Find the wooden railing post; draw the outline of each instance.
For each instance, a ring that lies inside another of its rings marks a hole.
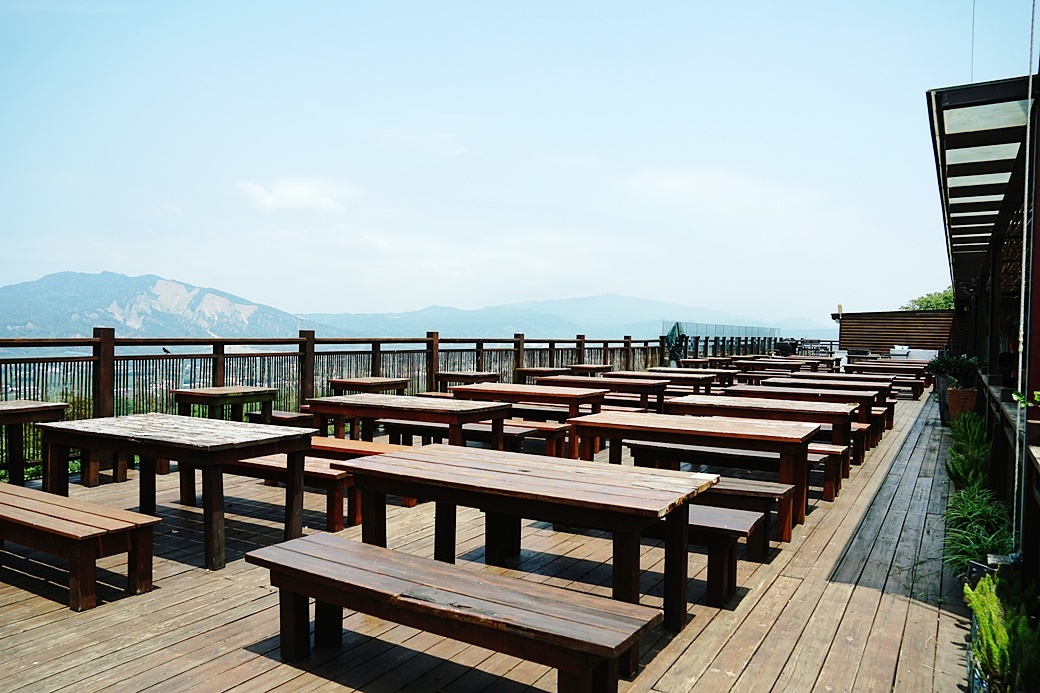
[[[212,346],[213,361],[212,364],[211,383],[213,387],[223,387],[225,383],[226,362],[225,357],[225,346],[223,342],[214,342]]]
[[[373,377],[381,377],[381,343],[377,341],[372,341],[370,375]]]
[[[92,336],[100,342],[93,345],[93,403],[93,418],[114,416],[115,375],[114,370],[114,346],[115,332],[114,328],[102,328],[94,327]]]
[[[576,343],[577,359],[576,363],[581,364],[585,364],[585,335],[580,334],[576,336]]]
[[[667,337],[663,335],[659,337],[659,366],[666,366],[670,365],[667,343]]]
[[[693,347],[692,351],[695,358],[700,358],[700,337],[696,335],[692,337]]]
[[[516,383],[520,382],[517,376],[516,369],[525,367],[525,335],[522,333],[514,333],[514,344],[513,348],[514,354],[514,362],[511,382]]]
[[[484,342],[478,341],[475,346],[476,346],[476,356],[475,371],[484,371]]]
[[[434,392],[437,390],[437,374],[439,371],[439,332],[431,331],[426,334],[427,343],[426,344],[426,392]]]
[[[713,337],[712,352],[712,356],[721,356],[719,349],[719,337]]]
[[[623,366],[623,370],[632,370],[633,358],[633,344],[631,335],[625,335],[624,338]]]
[[[315,330],[300,330],[299,335],[303,342],[299,345],[300,355],[298,391],[299,399],[298,404],[304,404],[309,399],[314,397],[315,368]]]
[[[548,344],[548,367],[555,367],[556,358],[556,349],[555,342],[550,341]]]
[[[603,341],[602,346],[603,355],[602,362],[605,366],[611,363],[610,358],[610,350],[609,341]]]

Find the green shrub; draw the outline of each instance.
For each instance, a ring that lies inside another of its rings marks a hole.
[[[950,387],[959,388],[973,388],[978,368],[978,363],[975,357],[969,358],[965,356],[939,355],[931,359],[925,368],[934,375],[945,377],[950,381]]]
[[[946,536],[944,542],[944,563],[961,575],[966,573],[970,561],[985,563],[988,554],[1008,555],[1014,547],[1009,508],[997,498],[995,493],[978,485],[971,485],[953,494],[949,499],[944,516],[946,523]]]
[[[1040,638],[1034,620],[1040,604],[1035,591],[1023,591],[1020,581],[1006,578],[1001,572],[981,578],[974,590],[965,584],[964,591],[965,600],[975,616],[977,627],[971,648],[975,658],[994,690],[1020,691],[1033,690],[1040,674]]]
[[[950,423],[952,441],[945,464],[948,475],[957,488],[964,488],[985,483],[987,475],[991,452],[985,419],[974,412],[963,412],[952,419]]]

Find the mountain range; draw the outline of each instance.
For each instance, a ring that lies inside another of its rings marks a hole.
[[[115,327],[119,337],[237,337],[248,338],[297,336],[299,329],[313,329],[322,337],[417,337],[434,330],[446,337],[509,337],[518,332],[534,338],[565,338],[581,333],[592,339],[618,339],[627,334],[637,339],[655,338],[676,321],[734,325],[779,327],[783,336],[836,338],[838,329],[800,318],[768,323],[750,316],[678,304],[611,294],[589,297],[509,304],[469,310],[437,306],[401,313],[319,313],[295,315],[212,288],[198,287],[152,275],[132,277],[110,272],[95,274],[64,272],[45,276],[38,280],[0,287],[0,336],[8,338],[55,338],[91,336],[93,326]]]

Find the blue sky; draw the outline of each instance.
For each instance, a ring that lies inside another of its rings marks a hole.
[[[551,2],[0,2],[0,228],[5,259],[0,285],[28,281],[57,270],[151,274],[226,291],[291,312],[383,312],[447,305],[461,308],[615,292],[775,319],[803,317],[825,324],[840,302],[846,311],[885,310],[950,283],[924,93],[930,89],[1028,73],[1030,2],[977,3],[973,63],[971,1],[837,3]]]

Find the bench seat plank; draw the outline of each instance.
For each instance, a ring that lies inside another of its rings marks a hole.
[[[559,689],[617,691],[619,659],[638,645],[639,637],[664,619],[659,610],[522,580],[480,572],[331,535],[313,535],[248,553],[246,561],[270,569],[272,584],[280,589],[282,657],[293,661],[307,656],[310,650],[307,599],[315,598],[315,639],[318,645],[331,646],[342,642],[342,610],[346,608],[559,668]]]

